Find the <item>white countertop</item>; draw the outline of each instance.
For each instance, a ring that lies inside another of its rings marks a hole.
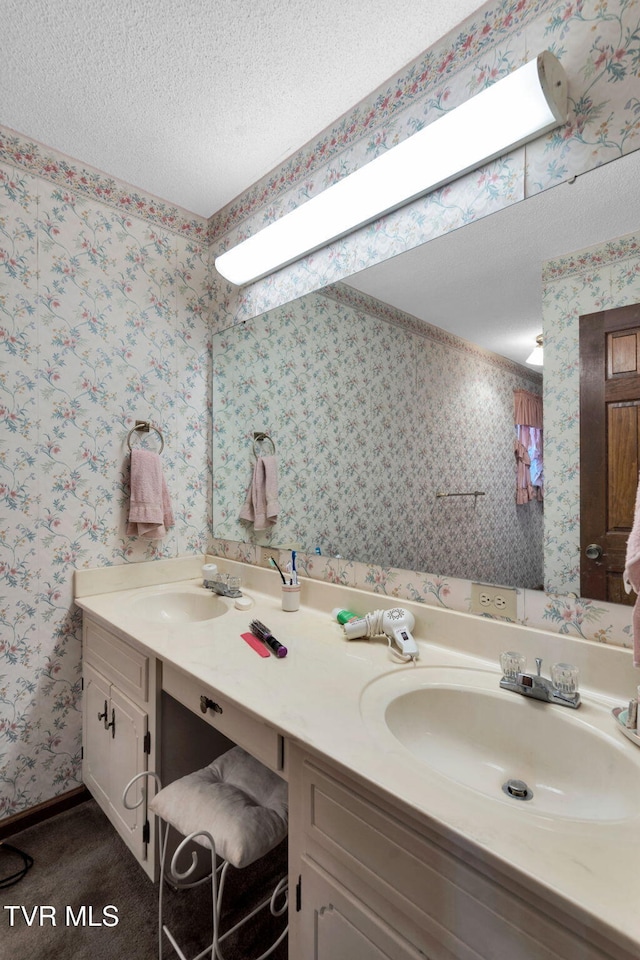
[[[255,602],[250,611],[236,611],[232,600],[222,599],[228,612],[212,620],[176,625],[151,622],[133,617],[127,607],[133,596],[179,587],[198,593],[204,589],[194,576],[194,565],[175,561],[162,572],[162,562],[126,565],[101,581],[97,570],[77,576],[76,602],[89,615],[164,662],[171,664],[304,746],[333,761],[401,803],[437,833],[462,845],[478,858],[585,922],[632,953],[640,954],[640,750],[615,730],[612,757],[625,757],[637,765],[638,814],[631,819],[601,821],[541,816],[534,804],[484,796],[431,771],[390,735],[386,737],[362,716],[361,695],[366,686],[385,674],[443,666],[469,667],[495,673],[496,686],[500,678],[499,651],[518,648],[530,658],[543,655],[547,666],[556,659],[570,660],[581,668],[583,704],[578,712],[546,704],[544,710],[562,710],[609,733],[615,728],[609,710],[634,694],[637,681],[628,651],[564,637],[319,582],[302,581],[302,608],[294,614],[281,611],[277,573],[216,558],[220,568],[243,576],[243,592]],[[331,608],[341,605],[361,613],[400,604],[414,613],[420,654],[419,667],[392,662],[385,639],[346,642],[341,626],[330,617]],[[289,653],[285,659],[259,657],[240,637],[254,616],[266,623]],[[169,568],[171,581],[161,588],[152,579],[165,576]],[[126,581],[133,589],[119,589]]]

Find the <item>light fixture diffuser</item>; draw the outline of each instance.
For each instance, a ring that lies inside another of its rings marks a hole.
[[[240,286],[257,280],[504,154],[565,122],[567,115],[567,82],[565,72],[555,56],[546,50],[526,64],[482,91],[402,142],[215,259],[216,270],[226,279]]]
[[[537,366],[544,366],[543,353],[543,335],[541,334],[536,337],[536,346],[527,359],[526,363]]]

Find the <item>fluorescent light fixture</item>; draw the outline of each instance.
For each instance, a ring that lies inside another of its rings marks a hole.
[[[527,359],[526,363],[537,366],[544,366],[543,355],[543,335],[541,334],[536,337],[536,346]]]
[[[223,277],[239,286],[255,281],[463,175],[525,143],[565,122],[567,115],[567,82],[564,70],[554,55],[545,51],[526,64],[482,91],[399,144],[216,258],[215,267]]]

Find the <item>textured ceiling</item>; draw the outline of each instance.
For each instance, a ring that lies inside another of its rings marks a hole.
[[[236,197],[481,6],[478,0],[234,0],[48,0],[2,0],[0,72],[0,124],[206,218]]]

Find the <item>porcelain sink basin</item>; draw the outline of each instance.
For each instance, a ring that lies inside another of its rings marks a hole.
[[[615,821],[637,815],[637,798],[640,787],[640,751],[621,739],[606,708],[584,702],[578,711],[540,702],[498,688],[499,676],[493,672],[460,668],[417,667],[386,675],[368,685],[361,696],[361,714],[373,734],[388,751],[400,752],[417,764],[458,785],[518,808],[548,817],[578,820]],[[503,790],[503,785],[512,780],[524,781],[531,796],[517,800]]]
[[[190,590],[176,588],[153,591],[136,597],[130,603],[129,611],[132,616],[157,623],[177,624],[212,620],[224,614],[228,608],[224,601],[218,596],[201,588],[199,593],[194,587]]]

